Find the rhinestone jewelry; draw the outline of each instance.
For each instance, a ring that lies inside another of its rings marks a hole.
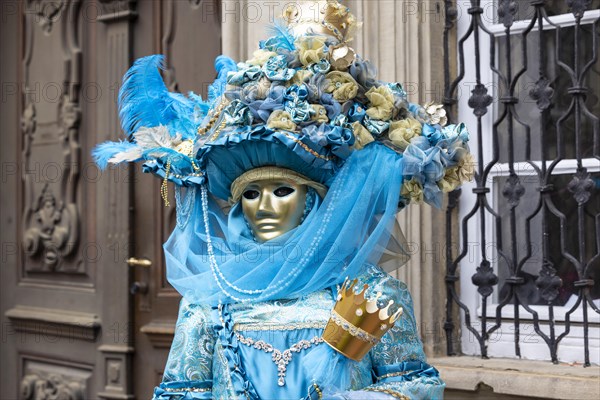
[[[264,341],[245,337],[238,332],[234,333],[239,342],[245,345],[271,354],[272,361],[277,365],[278,375],[278,386],[285,386],[285,378],[287,370],[287,366],[292,359],[293,353],[298,353],[315,345],[323,343],[324,341],[321,336],[316,336],[309,340],[302,340],[293,345],[289,349],[282,351],[276,349],[270,344]]]
[[[378,344],[380,340],[375,336],[358,327],[355,326],[349,322],[334,310],[332,310],[331,319],[335,324],[339,326],[343,329],[348,332],[353,336],[357,337],[362,340],[374,344],[372,345]]]

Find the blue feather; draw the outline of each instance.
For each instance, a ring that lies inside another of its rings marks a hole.
[[[151,127],[157,126],[165,122],[165,118],[169,117],[163,114],[166,111],[165,98],[169,92],[159,72],[159,69],[164,69],[164,57],[161,55],[153,55],[137,59],[133,66],[128,70],[123,79],[123,84],[119,92],[119,115],[122,127],[126,134],[130,136],[142,126]]]
[[[284,20],[278,19],[272,25],[267,28],[269,34],[277,38],[279,47],[286,50],[293,51],[296,49],[295,44],[295,39]]]
[[[215,68],[217,72],[217,79],[209,86],[208,93],[208,101],[212,108],[217,100],[224,94],[227,81],[227,76],[230,71],[237,71],[237,65],[234,60],[226,56],[221,55],[216,58],[215,63]]]
[[[136,147],[135,143],[124,141],[114,142],[108,141],[97,145],[92,151],[92,156],[94,160],[101,170],[105,170],[108,165],[109,160],[119,153],[123,152],[128,151]]]
[[[171,135],[181,134],[184,139],[193,139],[195,135],[195,129],[205,115],[208,109],[208,103],[203,101],[201,97],[191,93],[189,99],[184,94],[169,92],[159,71],[164,68],[164,57],[160,55],[153,55],[137,59],[133,66],[128,70],[123,79],[123,84],[119,93],[119,114],[123,130],[130,136],[141,127],[153,127],[161,125],[169,126]]]

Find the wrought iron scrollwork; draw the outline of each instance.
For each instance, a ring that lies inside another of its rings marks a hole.
[[[467,200],[464,191],[450,194],[446,216],[447,258],[446,272],[447,304],[445,328],[448,355],[455,355],[456,307],[461,311],[461,327],[469,331],[478,342],[481,356],[486,358],[490,335],[509,323],[514,332],[515,355],[521,355],[520,325],[524,316],[532,320],[535,333],[547,344],[552,362],[558,363],[558,348],[562,340],[571,334],[572,317],[577,309],[584,329],[582,342],[584,365],[589,366],[589,311],[600,314],[597,304],[600,296],[600,194],[600,111],[598,76],[590,77],[598,63],[600,19],[590,20],[592,6],[598,8],[596,0],[568,0],[563,4],[541,0],[524,1],[496,0],[494,22],[486,21],[481,0],[471,0],[466,23],[457,39],[457,6],[454,0],[445,0],[444,59],[444,104],[451,122],[456,122],[459,86],[468,83],[472,89],[467,104],[478,124],[469,127],[477,143],[476,156],[478,162],[475,181]],[[472,320],[472,311],[459,294],[460,271],[465,264],[473,265],[471,281],[480,297],[477,329]],[[551,7],[559,7],[560,13],[570,13],[572,22],[562,26],[551,16],[557,11]],[[458,201],[463,202],[458,234],[454,230]],[[483,82],[483,70],[494,75],[494,82]],[[511,322],[503,318],[504,307],[512,309]],[[555,317],[559,305],[564,321],[558,324]],[[482,62],[482,54],[489,51],[489,65]],[[484,117],[494,119],[490,127],[485,126]],[[466,65],[472,65],[472,76],[468,76]],[[466,43],[472,44],[473,51],[466,52]],[[489,315],[489,306],[495,307],[495,315]],[[540,310],[545,307],[545,317],[540,317]],[[571,166],[558,168],[566,162]]]

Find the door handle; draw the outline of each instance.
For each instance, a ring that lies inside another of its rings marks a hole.
[[[150,268],[152,264],[152,261],[146,258],[142,258],[130,257],[131,258],[127,259],[127,264],[131,267],[135,267],[137,266],[145,268]]]

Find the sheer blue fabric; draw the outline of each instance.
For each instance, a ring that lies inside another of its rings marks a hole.
[[[169,282],[190,302],[214,305],[236,302],[252,302],[295,297],[322,289],[342,282],[346,276],[355,276],[365,263],[377,263],[389,240],[398,204],[399,193],[402,182],[402,156],[379,143],[373,143],[361,151],[352,154],[333,181],[326,197],[306,217],[303,223],[293,230],[273,240],[260,244],[254,241],[238,203],[227,216],[204,189],[190,192],[189,196],[194,196],[185,225],[176,228],[164,247],[167,261]]]

